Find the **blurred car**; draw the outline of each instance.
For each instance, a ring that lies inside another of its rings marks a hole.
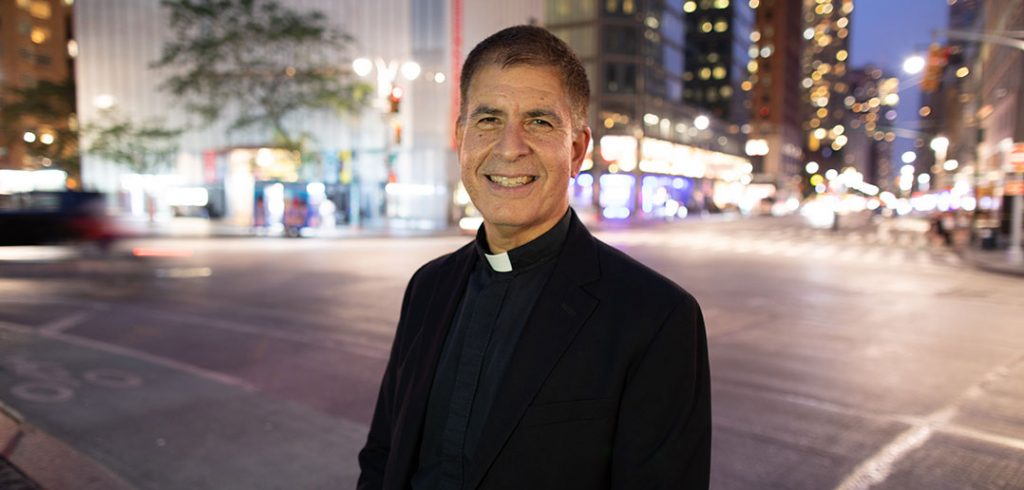
[[[107,214],[105,195],[95,192],[57,191],[35,191],[23,193],[0,194],[0,246],[29,245],[39,245],[72,242],[93,242],[105,246],[118,237],[114,227]]]

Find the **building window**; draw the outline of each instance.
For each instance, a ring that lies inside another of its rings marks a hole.
[[[638,32],[635,27],[625,26],[606,26],[604,32],[604,43],[605,53],[612,54],[620,54],[633,55],[637,54],[637,48]]]
[[[31,29],[30,37],[31,41],[36,44],[43,44],[50,36],[50,32],[48,29],[41,27],[35,27]]]
[[[605,65],[605,91],[608,93],[634,93],[636,84],[636,66],[633,64],[620,64],[613,63]]]
[[[40,19],[49,19],[52,15],[52,10],[48,1],[44,0],[35,0],[37,1],[32,1],[28,9],[31,16]]]
[[[593,19],[596,15],[594,2],[587,0],[552,0],[547,3],[546,13],[547,17],[546,21],[549,25],[554,24],[587,20]],[[616,0],[608,0],[611,3]]]

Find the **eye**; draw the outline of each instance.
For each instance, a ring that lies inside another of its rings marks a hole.
[[[481,128],[490,128],[495,126],[499,124],[500,120],[496,117],[492,116],[485,116],[477,119],[476,125]]]
[[[548,129],[553,128],[553,125],[547,120],[539,118],[535,118],[528,121],[528,125],[534,127],[539,128],[543,128]]]

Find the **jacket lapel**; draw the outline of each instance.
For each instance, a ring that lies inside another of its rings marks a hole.
[[[468,490],[477,487],[553,368],[599,302],[581,287],[599,278],[599,271],[594,239],[573,213],[569,234],[551,278],[544,288],[524,328],[497,393],[492,410],[487,420],[472,464],[467,473]]]
[[[426,409],[436,369],[453,317],[460,302],[474,264],[476,251],[471,243],[453,254],[454,264],[437,282],[428,286],[434,289],[420,332],[409,344],[406,359],[398,369],[400,373],[406,370],[406,366],[416,366],[408,389],[403,392],[394,394],[399,398],[395,402],[400,409],[393,431],[392,447],[393,459],[387,463],[397,469],[393,472],[389,471],[390,486],[386,484],[385,488],[402,488],[398,482],[410,481],[419,450]]]

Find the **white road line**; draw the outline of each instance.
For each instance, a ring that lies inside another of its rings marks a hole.
[[[48,334],[54,334],[63,332],[84,322],[94,316],[98,312],[95,310],[91,311],[84,311],[71,314],[57,319],[37,327],[40,332]]]
[[[892,471],[894,464],[910,452],[924,444],[934,432],[951,432],[968,438],[979,431],[968,430],[951,427],[949,423],[965,403],[982,396],[985,387],[1004,378],[1010,374],[1015,366],[1024,362],[1024,355],[1015,359],[988,372],[981,380],[970,387],[948,404],[922,419],[866,459],[837,486],[835,490],[865,490],[886,480]],[[986,434],[981,440],[989,442],[1003,443],[1012,441],[1011,447],[1017,447],[1024,442],[1005,437]]]
[[[211,381],[236,387],[249,392],[257,391],[256,387],[238,378],[166,358],[129,348],[60,333],[48,333],[26,326],[0,321],[0,330],[4,330],[31,336],[39,336],[63,342],[135,359],[162,366]]]

